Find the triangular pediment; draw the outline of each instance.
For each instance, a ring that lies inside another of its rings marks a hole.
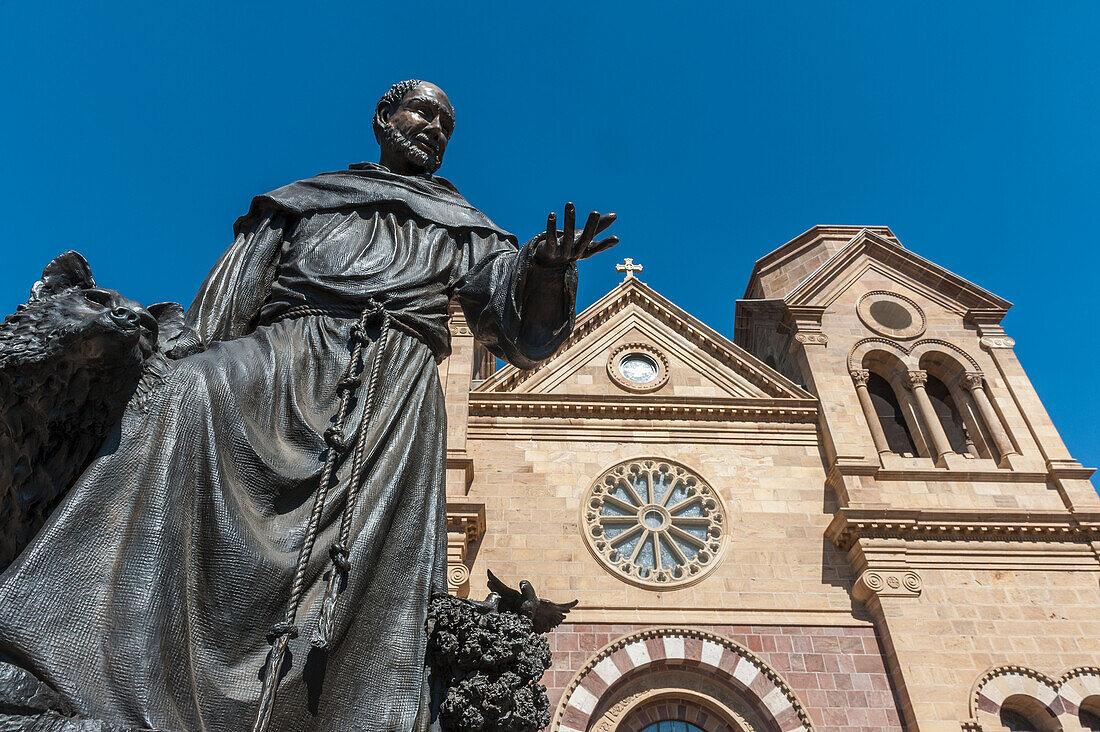
[[[507,365],[475,388],[474,393],[543,396],[569,396],[608,399],[670,398],[725,401],[813,400],[810,394],[632,276],[578,316],[574,331],[557,355],[534,370],[524,371]],[[616,375],[617,359],[632,353],[641,354],[656,363],[663,379],[659,386],[639,388]]]
[[[869,229],[861,229],[852,239],[788,292],[782,299],[790,307],[827,307],[869,272],[873,272],[937,303],[949,311],[964,314],[972,310],[1007,311],[1011,303],[906,249],[895,239],[889,238]]]

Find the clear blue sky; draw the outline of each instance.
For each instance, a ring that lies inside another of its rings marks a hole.
[[[0,2],[0,73],[4,88],[0,132],[0,196],[8,208],[0,223],[6,265],[0,269],[0,311],[11,312],[50,258],[69,247],[85,253],[99,282],[142,302],[189,301],[253,195],[305,176],[378,155],[369,124],[374,103],[391,82],[408,76],[433,80],[448,90],[459,119],[443,170],[475,205],[524,240],[544,225],[546,213],[573,199],[580,208],[619,212],[620,247],[582,265],[581,306],[587,306],[619,281],[612,265],[626,255],[644,264],[643,280],[723,333],[732,335],[734,300],[741,295],[754,260],[814,224],[888,224],[908,248],[1016,303],[1005,322],[1022,361],[1075,456],[1087,465],[1100,466],[1100,430],[1097,426],[1099,341],[1087,324],[1098,264],[1095,215],[1100,195],[1100,2],[1016,3],[596,3],[371,3],[174,3]]]

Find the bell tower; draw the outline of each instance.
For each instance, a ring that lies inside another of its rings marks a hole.
[[[911,729],[937,729],[929,720],[959,724],[940,702],[971,686],[991,661],[1033,666],[1062,664],[1060,639],[1077,635],[1074,617],[1092,617],[1100,603],[1100,498],[1089,480],[1093,472],[1071,456],[1014,352],[1014,341],[1000,325],[1010,303],[904,248],[887,227],[816,226],[756,262],[744,298],[737,303],[735,342],[817,396],[827,481],[839,506],[826,534],[845,553],[857,578],[852,595],[874,616]],[[1079,589],[1068,606],[1049,613],[1050,585]],[[962,628],[958,606],[981,606],[986,617]],[[1042,628],[1007,622],[1016,615],[1045,618]],[[971,653],[949,662],[961,642]]]

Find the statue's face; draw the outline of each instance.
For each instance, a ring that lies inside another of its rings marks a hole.
[[[392,111],[378,110],[384,125],[381,143],[384,157],[395,163],[405,163],[409,169],[395,172],[433,173],[440,167],[454,124],[454,112],[446,95],[439,87],[427,82],[422,82],[408,92]]]

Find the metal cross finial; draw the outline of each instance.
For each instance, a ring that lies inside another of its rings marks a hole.
[[[639,272],[643,270],[643,266],[639,264],[635,264],[632,258],[625,258],[623,264],[616,264],[615,268],[617,272],[625,272],[624,282],[629,279],[634,278],[636,272]]]

